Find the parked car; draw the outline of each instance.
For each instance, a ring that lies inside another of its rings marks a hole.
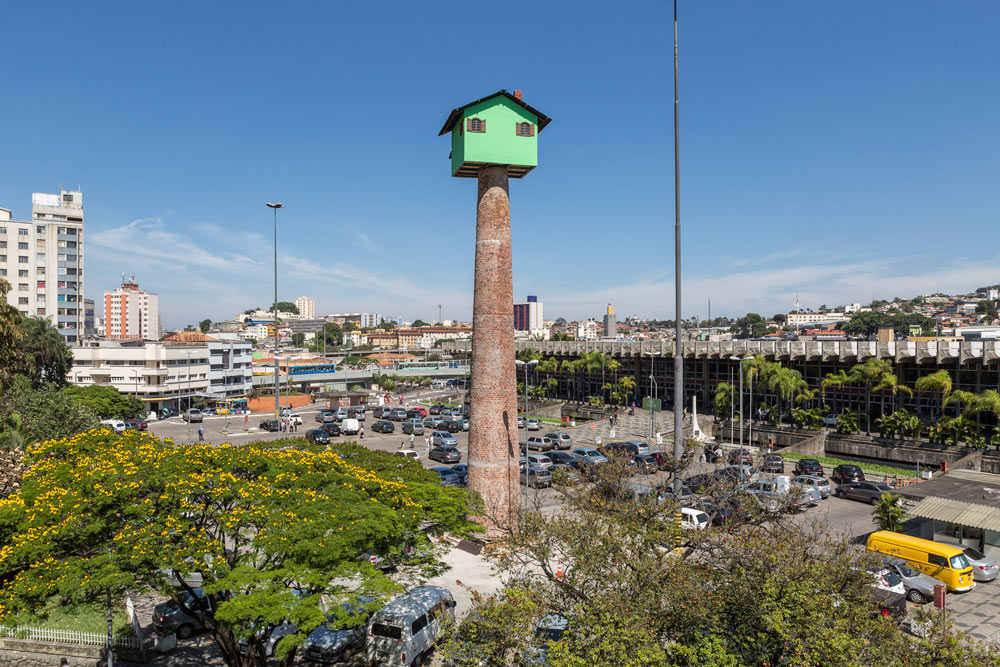
[[[459,463],[451,467],[452,471],[459,476],[462,486],[467,485],[468,475],[468,465],[465,463]]]
[[[442,410],[445,406],[438,404],[433,404],[429,409],[429,415],[440,415]]]
[[[798,475],[825,476],[822,465],[815,459],[809,458],[798,460],[794,467],[794,474]]]
[[[403,667],[421,662],[419,656],[427,656],[438,639],[455,620],[455,601],[449,590],[436,586],[422,586],[413,590],[391,602],[373,615],[366,626],[366,653],[367,663],[384,667]]]
[[[373,410],[373,416],[378,419],[387,418],[393,407],[386,405],[383,406],[376,406]]]
[[[821,500],[829,497],[832,491],[832,487],[829,481],[822,477],[806,475],[801,475],[793,478],[792,482],[797,485],[812,488],[819,492]]]
[[[100,425],[105,426],[113,430],[117,433],[122,433],[127,429],[127,425],[124,421],[116,419],[108,419],[100,421]],[[201,421],[200,419],[196,421]]]
[[[268,419],[260,421],[258,425],[259,429],[271,432],[276,432],[280,431],[280,422],[275,419]]]
[[[651,453],[651,449],[647,443],[643,441],[639,440],[629,440],[624,443],[634,446],[636,449],[638,454],[647,455]]]
[[[197,409],[191,408],[182,413],[182,420],[189,423],[199,422],[203,422],[204,416],[201,410]]]
[[[405,458],[419,460],[419,454],[416,450],[408,449],[403,449],[399,450],[394,450],[393,455]]]
[[[192,617],[185,613],[173,598],[155,605],[153,613],[153,628],[155,632],[163,634],[168,633],[174,633],[180,639],[185,639],[193,635],[195,631],[201,627],[198,616],[214,614],[208,597],[201,588],[194,588],[193,596],[185,591],[176,594],[197,617]]]
[[[428,457],[429,459],[439,461],[443,463],[458,463],[461,459],[461,455],[457,447],[446,445],[431,447]]]
[[[437,473],[440,477],[440,483],[444,486],[461,486],[462,484],[460,476],[449,467],[445,466],[439,466],[428,469]]]
[[[731,505],[719,505],[707,499],[702,499],[693,502],[691,506],[704,512],[709,516],[710,520],[713,525],[723,525],[732,520],[735,514],[735,508]]]
[[[346,407],[338,407],[334,413],[334,417],[338,422],[351,417]]]
[[[902,559],[893,557],[886,557],[883,562],[884,567],[895,573],[900,579],[905,589],[905,595],[910,602],[921,604],[933,600],[935,586],[944,584],[941,581],[929,575],[919,572]]]
[[[566,465],[571,467],[578,468],[581,466],[580,459],[575,455],[569,452],[561,451],[550,451],[547,455],[552,462]]]
[[[839,484],[865,481],[865,475],[859,466],[848,464],[841,464],[836,466],[831,474],[831,479]]]
[[[371,614],[367,609],[374,602],[373,598],[361,596],[354,602],[341,605],[342,615],[334,614],[328,616],[326,622],[315,629],[308,635],[302,647],[303,656],[306,662],[324,664],[333,664],[345,661],[346,657],[364,645],[365,636],[364,627]],[[354,617],[360,622],[348,627],[339,627],[338,619],[345,616]]]
[[[821,418],[821,422],[823,426],[830,427],[837,427],[837,414],[830,413]]]
[[[547,436],[531,436],[527,438],[526,443],[527,448],[545,452],[554,449],[555,445]]]
[[[659,496],[664,500],[668,500],[689,503],[693,500],[693,491],[690,487],[682,485],[679,495],[675,492],[672,484],[657,487]]]
[[[336,418],[334,412],[327,410],[323,410],[315,415],[315,421],[322,423],[331,423],[336,422]]]
[[[386,420],[379,420],[374,422],[371,428],[372,432],[387,433],[393,433],[395,428],[394,424],[390,421]]]
[[[305,434],[305,438],[309,443],[319,445],[326,445],[330,443],[330,437],[323,429],[310,429]]]
[[[552,459],[543,454],[528,454],[526,458],[529,466],[534,467],[549,468],[553,463]]]
[[[521,416],[517,416],[517,427],[518,429],[525,428],[525,417]]]
[[[697,492],[701,492],[713,485],[717,480],[716,476],[712,473],[699,473],[685,478],[684,484]]]
[[[427,428],[436,429],[440,423],[445,420],[441,416],[433,415],[428,417],[423,421],[423,425]]]
[[[402,423],[402,433],[406,434],[423,435],[424,433],[424,426],[422,421],[418,418],[409,418]]]
[[[655,459],[659,470],[668,470],[674,467],[675,461],[671,454],[659,451],[655,451],[648,454]]]
[[[341,435],[341,430],[340,425],[335,422],[327,423],[321,424],[318,428],[322,430],[330,437],[336,437]]]
[[[550,487],[552,483],[552,473],[545,468],[528,466],[521,469],[521,483],[533,488]]]
[[[732,465],[754,465],[753,454],[748,449],[738,449],[731,452],[728,457],[728,462]]]
[[[971,547],[960,547],[973,569],[974,581],[989,582],[997,578],[1000,573],[1000,566],[995,558],[986,556],[981,552]]]
[[[640,454],[639,448],[635,444],[627,442],[610,442],[603,445],[603,450],[606,456],[611,457],[626,457],[630,458]]]
[[[882,494],[886,492],[891,492],[891,488],[884,483],[863,481],[838,485],[836,492],[837,497],[843,499],[851,499],[869,503],[873,505],[877,504]]]
[[[607,463],[608,459],[603,454],[596,449],[592,448],[576,448],[571,452],[578,457],[582,463],[591,464]]]
[[[553,462],[547,469],[553,476],[554,481],[565,479],[576,481],[581,479],[583,474],[581,470],[575,466],[562,462]]]
[[[459,419],[447,419],[440,423],[437,428],[439,430],[445,430],[451,433],[463,432],[462,424]]]
[[[408,409],[408,413],[416,413],[409,416],[413,417],[417,417],[424,418],[429,415],[427,409],[421,406],[414,406]]]
[[[703,530],[709,526],[711,521],[709,515],[703,511],[699,509],[688,507],[682,507],[679,511],[681,515],[681,526],[682,530]]]
[[[763,472],[768,473],[778,473],[780,474],[784,472],[784,458],[779,454],[772,454],[774,453],[765,455],[762,465]]]
[[[810,505],[816,504],[820,499],[819,491],[792,484],[789,476],[779,476],[774,479],[759,479],[750,483],[746,488],[746,492],[758,498],[767,510],[772,512],[783,511],[794,511]]]
[[[742,485],[756,480],[760,477],[760,473],[758,469],[752,466],[746,465],[729,466],[713,473],[714,477],[719,481],[734,483]]]
[[[139,431],[148,431],[148,424],[145,420],[137,419],[126,419],[124,421],[126,425]]]
[[[431,444],[434,446],[457,446],[458,440],[447,431],[435,430],[431,436]]]
[[[461,418],[462,430],[468,432],[470,429],[470,422],[469,418],[465,417]]]
[[[656,458],[650,455],[635,455],[633,459],[638,471],[643,474],[654,474],[659,470]]]
[[[392,409],[390,413],[388,418],[393,421],[397,421],[401,422],[408,418],[407,409],[398,407]]]
[[[892,570],[887,568],[873,572],[873,586],[880,590],[884,590],[899,594],[905,594],[905,588],[901,578]]]
[[[555,448],[561,450],[569,450],[572,445],[572,440],[569,434],[562,432],[551,432],[544,435],[551,440]]]
[[[354,418],[360,421],[366,421],[367,405],[358,405],[356,406],[351,406],[347,408],[349,417]]]
[[[529,431],[541,431],[541,421],[536,418],[526,418],[526,429]]]
[[[341,432],[345,435],[355,435],[359,433],[361,426],[359,420],[352,418],[345,418],[340,422]]]

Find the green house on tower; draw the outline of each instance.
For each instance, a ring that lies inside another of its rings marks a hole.
[[[521,178],[537,165],[537,135],[552,120],[521,99],[521,91],[516,91],[512,94],[505,90],[501,90],[496,93],[452,110],[438,136],[451,132],[451,170],[454,177],[477,177],[481,167],[492,165],[508,165],[508,177]]]

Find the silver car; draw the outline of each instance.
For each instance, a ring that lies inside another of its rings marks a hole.
[[[402,424],[402,433],[406,434],[423,435],[424,433],[424,423],[418,418],[407,418]]]
[[[549,470],[539,467],[530,466],[521,469],[521,483],[534,488],[549,487],[552,485],[552,474]]]
[[[541,430],[541,423],[539,419],[535,418],[528,418],[526,421],[526,429],[530,431],[537,431]]]
[[[569,434],[561,432],[553,432],[545,434],[545,437],[548,437],[554,444],[557,450],[566,450],[570,449],[572,442],[571,437]]]
[[[363,609],[375,600],[362,596],[357,601],[354,606],[346,603],[341,606],[342,612],[341,618],[355,616],[361,623],[348,627],[338,627],[338,614],[331,614],[324,623],[309,634],[303,646],[305,661],[310,663],[333,664],[342,661],[351,651],[364,646],[364,626],[371,614]]]
[[[884,563],[886,568],[898,575],[902,581],[906,592],[906,596],[909,601],[920,605],[934,599],[934,589],[936,585],[944,585],[941,581],[914,569],[904,560],[896,558],[885,558]]]
[[[793,478],[792,482],[796,485],[811,488],[818,491],[822,500],[828,498],[832,491],[831,483],[826,478],[808,475],[800,475]]]
[[[973,568],[973,577],[976,582],[989,582],[995,580],[1000,572],[1000,567],[996,559],[986,556],[979,551],[971,547],[964,547],[963,552]]]
[[[455,446],[459,443],[456,438],[446,431],[434,431],[431,436],[431,442],[432,446],[448,445]]]
[[[583,463],[588,464],[605,463],[609,460],[605,456],[596,449],[592,448],[577,448],[571,452]]]

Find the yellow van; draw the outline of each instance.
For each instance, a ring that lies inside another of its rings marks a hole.
[[[876,552],[904,559],[916,569],[943,582],[950,591],[964,592],[975,587],[971,565],[961,549],[954,546],[890,531],[876,531],[870,535],[867,541],[867,549]]]

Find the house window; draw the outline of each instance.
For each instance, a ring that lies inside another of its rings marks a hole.
[[[37,281],[36,283],[36,287],[39,288],[43,288],[43,290],[46,286],[45,281]]]
[[[7,269],[5,268],[0,268],[0,276],[7,276]]]
[[[46,227],[42,225],[38,225],[37,227],[36,225],[36,233],[40,234],[44,234],[46,230]]]
[[[19,291],[28,291],[29,287],[27,283],[19,283]]]
[[[27,305],[29,300],[27,297],[19,297],[19,305]]]
[[[533,124],[528,122],[517,122],[516,125],[516,132],[517,136],[528,137],[533,137],[535,133]]]
[[[467,124],[467,128],[468,132],[479,133],[485,133],[485,120],[477,118],[469,118]]]
[[[22,236],[28,236],[29,232],[27,228],[19,228],[18,230],[18,234]]]
[[[20,277],[27,278],[29,275],[29,271],[24,269],[18,271],[18,277]]]
[[[7,248],[7,242],[5,241],[0,241],[0,248]]]
[[[7,260],[7,256],[5,255],[0,255],[0,262],[6,262]]]
[[[19,256],[19,263],[28,263],[28,257],[26,256]]]
[[[6,235],[7,231],[6,227],[0,227],[0,235]]]
[[[28,248],[28,243],[26,242],[19,242],[18,244],[18,248],[23,250],[27,250]]]

